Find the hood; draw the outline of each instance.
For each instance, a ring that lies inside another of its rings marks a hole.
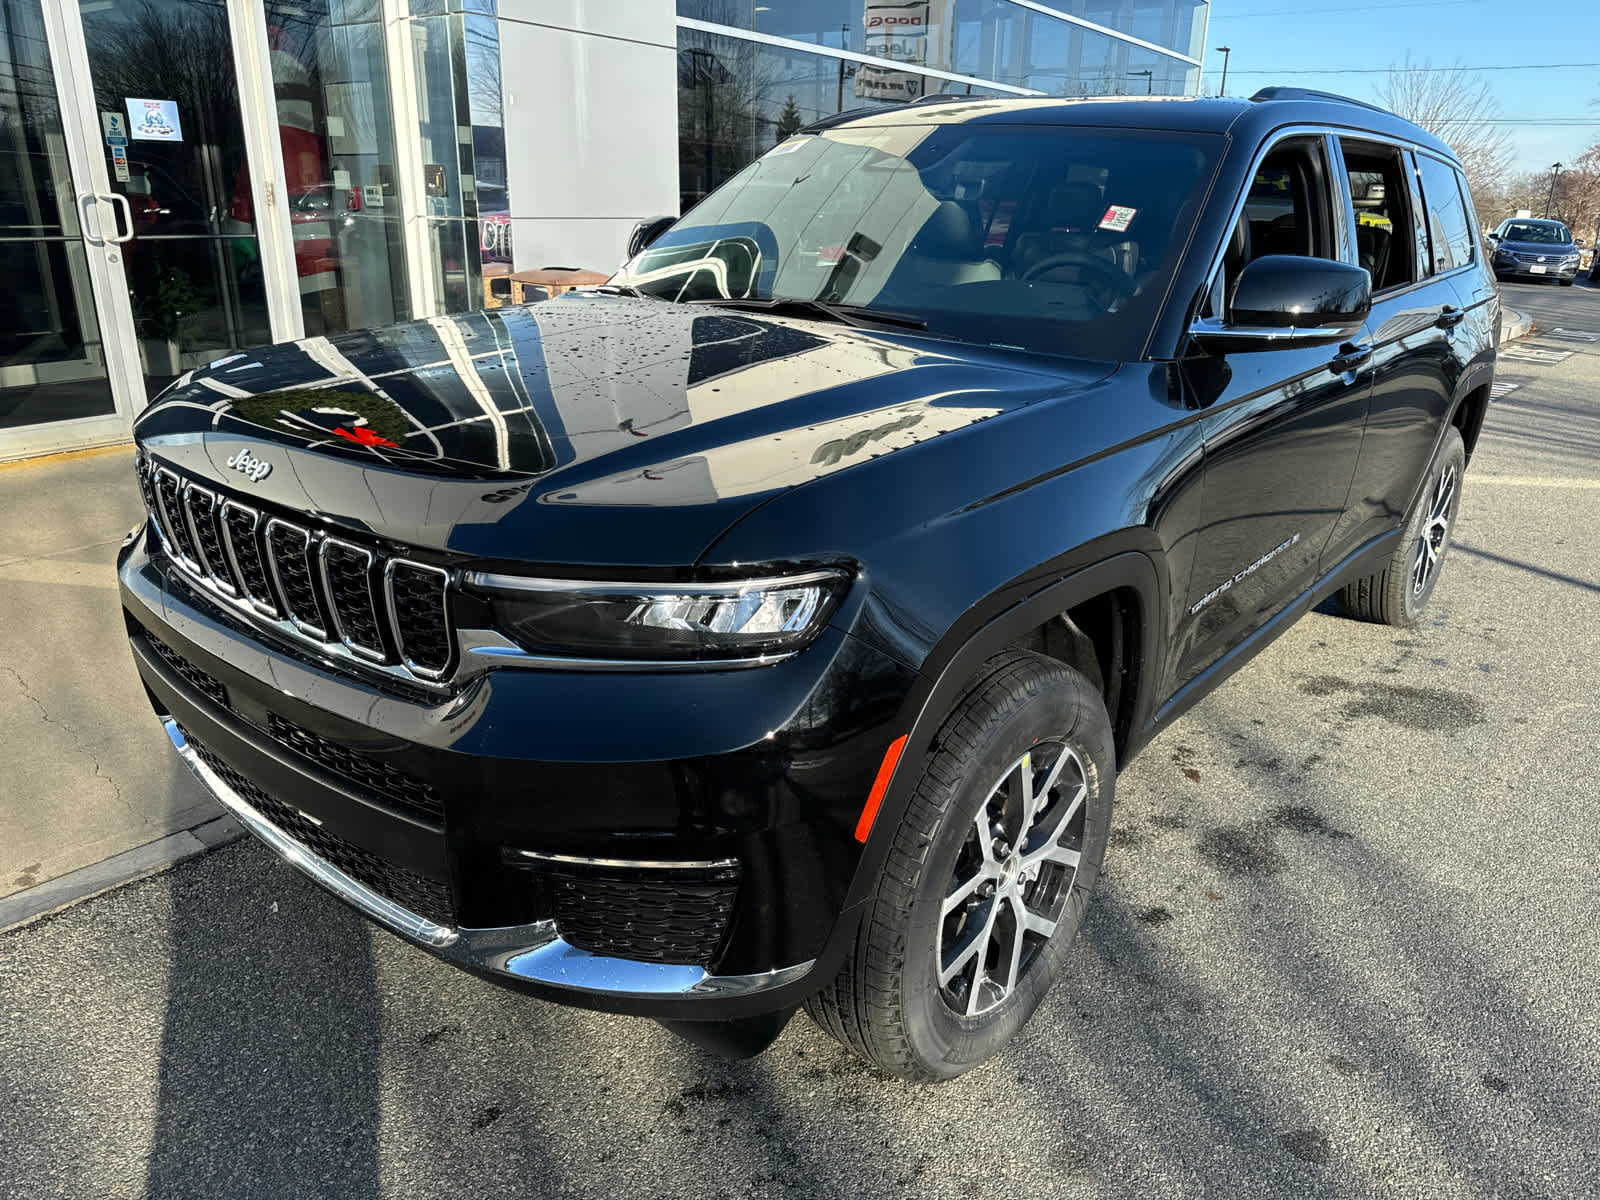
[[[1555,258],[1568,257],[1579,252],[1575,242],[1558,243],[1538,242],[1526,242],[1503,239],[1495,244],[1495,250],[1526,254],[1543,255]]]
[[[1099,380],[1112,366],[717,308],[582,294],[529,306],[433,318],[384,329],[313,338],[224,359],[184,376],[138,419],[134,433],[158,458],[234,493],[316,516],[331,523],[463,557],[549,564],[690,565],[736,519],[779,492]]]

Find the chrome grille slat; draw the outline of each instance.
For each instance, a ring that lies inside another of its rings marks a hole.
[[[240,585],[242,595],[256,610],[269,617],[282,618],[282,606],[273,591],[258,539],[261,517],[257,510],[230,500],[222,505],[220,523],[224,546]]]
[[[238,596],[238,587],[232,568],[225,555],[217,521],[218,499],[215,493],[197,484],[189,483],[183,490],[183,506],[196,547],[196,559],[216,586],[230,596]]]
[[[140,449],[140,485],[155,532],[174,565],[214,596],[276,633],[313,643],[332,659],[438,687],[450,677],[460,659],[449,599],[453,575],[442,568],[386,553],[281,517],[271,516],[157,462]]]
[[[323,622],[309,563],[311,541],[310,530],[275,517],[266,523],[264,535],[268,566],[277,594],[282,600],[286,617],[299,631],[319,640],[329,640],[326,626]]]
[[[333,633],[353,652],[378,662],[387,660],[372,583],[373,553],[359,546],[333,537],[324,537],[318,547],[318,560],[330,613]]]
[[[201,573],[194,551],[191,534],[181,504],[183,481],[175,472],[163,467],[156,471],[154,489],[158,507],[158,520],[164,534],[179,561],[192,572]]]
[[[451,636],[448,593],[449,573],[441,569],[400,559],[390,559],[384,570],[384,587],[390,627],[394,631],[401,660],[412,673],[431,679],[443,678],[452,668],[454,640]],[[437,605],[431,603],[434,588],[437,592]]]

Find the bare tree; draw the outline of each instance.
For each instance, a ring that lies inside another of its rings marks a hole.
[[[1450,145],[1463,165],[1477,207],[1489,207],[1514,158],[1510,135],[1500,121],[1501,109],[1488,82],[1461,64],[1436,69],[1428,59],[1416,64],[1408,56],[1402,65],[1391,67],[1387,79],[1376,88],[1381,102],[1398,115],[1416,123]]]

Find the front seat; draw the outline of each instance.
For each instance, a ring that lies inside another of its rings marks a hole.
[[[1100,188],[1089,183],[1064,183],[1051,190],[1047,202],[1048,229],[1021,234],[1017,237],[1014,252],[1015,275],[1024,275],[1031,267],[1052,257],[1073,254],[1102,259],[1130,273],[1137,256],[1136,244],[1127,239],[1113,240],[1098,230],[1098,225],[1106,210]]]
[[[940,203],[911,242],[894,275],[896,287],[915,288],[929,286],[948,286],[1002,279],[1000,264],[985,256],[974,226],[965,209],[957,201],[947,200]]]

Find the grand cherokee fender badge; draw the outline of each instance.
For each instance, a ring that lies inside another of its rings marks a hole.
[[[273,466],[270,462],[253,456],[248,447],[241,449],[226,460],[226,466],[239,472],[258,483],[271,472]]]
[[[1200,610],[1238,583],[1247,578],[1299,541],[1301,536],[1297,530],[1291,537],[1285,540],[1236,574],[1222,583],[1204,596],[1189,609],[1191,615],[1198,614]]]

